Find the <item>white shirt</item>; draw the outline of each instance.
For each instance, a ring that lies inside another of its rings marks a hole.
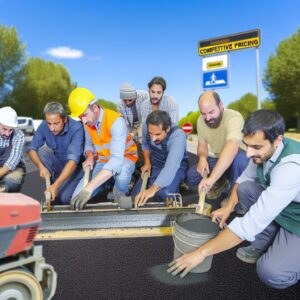
[[[262,192],[256,203],[253,204],[248,212],[242,217],[237,217],[228,225],[229,229],[243,240],[254,241],[256,235],[262,232],[277,216],[281,211],[293,201],[300,202],[300,154],[294,154],[285,157],[275,166],[270,175],[271,184],[267,189]],[[258,179],[256,172],[257,165],[251,160],[247,167],[237,181],[238,185],[246,181],[257,181]],[[281,143],[273,155],[268,161],[264,162],[264,175],[274,163],[279,156],[283,149],[283,143]]]

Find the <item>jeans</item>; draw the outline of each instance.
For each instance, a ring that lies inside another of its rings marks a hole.
[[[83,171],[80,163],[68,179],[64,181],[62,185],[59,187],[58,192],[57,200],[62,204],[69,204],[73,193],[76,187],[80,180],[83,176]],[[51,175],[50,179],[52,183],[58,178],[62,171],[66,163],[67,162],[63,163],[56,157],[51,149],[42,147],[38,152],[40,159],[45,167],[48,169]]]
[[[153,200],[159,201],[163,201],[167,198],[169,193],[178,193],[179,191],[179,186],[181,182],[185,179],[186,173],[186,168],[182,165],[177,171],[175,176],[173,180],[169,186],[165,187],[164,187],[157,192]],[[161,169],[154,166],[152,166],[151,171],[151,175],[148,180],[147,187],[147,188],[151,186],[159,175],[161,171]],[[142,184],[142,179],[141,177],[135,185],[131,193],[132,196],[134,197],[140,192]]]
[[[131,180],[132,174],[134,171],[135,167],[135,163],[133,163],[130,159],[124,158],[121,170],[113,176],[115,183],[115,189],[120,192],[128,193],[129,189],[129,184]],[[106,163],[98,161],[94,166],[91,177],[93,178],[101,171],[103,167]],[[92,196],[93,197],[107,189],[107,187],[106,183],[104,183],[98,187],[93,191]],[[83,188],[83,177],[78,184],[73,194],[72,198],[76,196]]]

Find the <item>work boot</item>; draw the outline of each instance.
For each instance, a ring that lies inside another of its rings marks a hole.
[[[7,192],[6,187],[3,185],[1,185],[0,188],[0,193]]]
[[[179,186],[179,190],[184,191],[188,191],[189,190],[189,186],[184,182],[181,182]]]
[[[230,185],[229,181],[225,178],[221,177],[213,186],[211,189],[207,194],[207,199],[212,200],[218,199],[221,195],[229,190],[230,186]]]
[[[242,247],[237,249],[236,256],[242,261],[251,264],[255,264],[259,258],[264,252],[264,251],[256,249],[251,244],[250,246]]]
[[[114,201],[116,199],[116,195],[117,191],[116,192],[115,186],[112,191],[113,192],[109,192],[107,195],[107,199],[111,201]]]

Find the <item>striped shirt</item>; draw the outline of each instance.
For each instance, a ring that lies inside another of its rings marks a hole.
[[[124,102],[123,100],[120,100],[117,107],[118,111],[119,112],[124,115],[126,122],[130,130],[130,132],[133,132],[134,115],[133,114],[132,107],[127,107]],[[137,97],[135,101],[136,108],[137,112],[138,122],[141,123],[141,107],[144,102],[149,100],[149,96],[148,92],[141,90],[137,90]]]
[[[0,134],[0,150],[2,154],[6,149],[6,148],[10,147],[11,149],[8,159],[2,164],[7,166],[9,170],[14,170],[19,164],[21,161],[24,165],[25,163],[23,153],[25,141],[25,138],[23,133],[20,129],[16,128],[13,131],[13,132],[9,138],[3,138]]]
[[[159,106],[159,110],[168,112],[171,118],[172,122],[173,125],[177,126],[179,121],[178,106],[176,102],[174,97],[170,96],[163,95],[162,99],[160,102]],[[148,100],[143,103],[141,107],[142,123],[144,124],[146,121],[147,117],[153,110],[152,105],[150,100]]]

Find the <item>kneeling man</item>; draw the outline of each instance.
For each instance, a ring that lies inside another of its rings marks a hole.
[[[132,195],[135,196],[135,206],[142,206],[147,202],[149,198],[156,196],[159,201],[163,201],[167,198],[169,193],[178,193],[180,183],[185,179],[188,168],[188,162],[186,137],[183,131],[176,126],[172,126],[172,120],[167,112],[158,110],[150,113],[146,119],[147,132],[143,132],[143,151],[145,163],[141,169],[143,178],[146,171],[151,172],[151,175],[148,181],[148,188],[144,191],[139,192],[142,184],[142,179],[139,180],[132,191]]]

